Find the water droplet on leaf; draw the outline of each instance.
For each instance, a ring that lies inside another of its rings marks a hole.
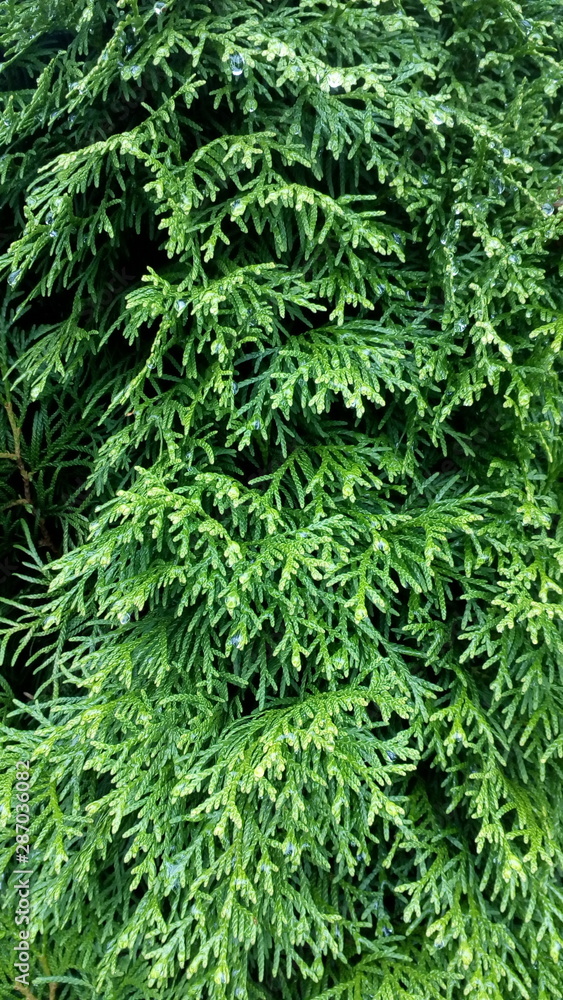
[[[244,61],[243,56],[239,53],[234,53],[230,55],[229,60],[232,74],[235,78],[239,76],[243,73]]]
[[[331,89],[336,89],[343,85],[343,79],[342,75],[338,72],[334,72],[330,73],[327,79],[328,84]]]

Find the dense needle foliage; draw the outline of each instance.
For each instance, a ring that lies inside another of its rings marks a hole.
[[[557,1000],[563,992],[563,811],[563,546],[561,214],[559,208],[563,36],[560,2],[497,0],[169,0],[5,0],[0,6],[0,234],[2,410],[0,417],[3,768],[1,782],[1,988],[14,997],[14,764],[30,759],[33,975],[19,993],[40,1000]]]

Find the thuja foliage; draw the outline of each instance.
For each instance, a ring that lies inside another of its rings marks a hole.
[[[4,989],[13,995],[17,849],[14,833],[16,762],[30,761],[31,973],[19,992],[39,1000],[500,1000],[557,1000],[563,991],[562,776],[563,739],[561,345],[563,326],[559,192],[563,37],[559,2],[398,0],[146,1],[5,0],[0,11],[1,275],[3,600],[2,971]]]

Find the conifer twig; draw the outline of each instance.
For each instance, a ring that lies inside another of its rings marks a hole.
[[[46,975],[50,977],[51,971],[47,959],[46,955],[39,956],[40,965],[41,964]],[[55,1000],[57,987],[58,984],[54,982],[49,982],[49,1000]]]
[[[26,998],[26,1000],[39,1000],[31,991],[26,985],[16,982],[14,985],[15,989],[22,993]]]
[[[29,505],[34,513],[38,513],[33,503],[31,492],[31,475],[24,463],[21,451],[21,429],[17,423],[10,399],[3,403],[7,413],[14,442],[14,453],[1,453],[0,457],[10,459],[16,462],[23,483],[24,497],[8,503],[2,509],[7,509],[12,506],[20,504]],[[41,534],[40,545],[51,550],[57,556],[57,550],[49,534],[44,518],[40,517],[38,522]]]

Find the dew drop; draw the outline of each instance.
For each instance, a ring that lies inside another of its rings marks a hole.
[[[128,623],[130,621],[131,617],[130,613],[125,612],[119,616],[119,620],[120,624],[124,625]]]
[[[502,154],[504,159],[507,159],[511,157],[511,151],[509,148],[505,147],[502,150]]]
[[[257,102],[253,99],[252,99],[247,103],[246,108],[247,113],[252,113],[256,111],[257,109]]]
[[[153,11],[159,17],[166,9],[167,5],[163,2],[158,2],[154,4]]]
[[[253,428],[256,429],[256,430],[261,428],[261,422],[259,419],[255,419],[253,423]]]
[[[520,254],[516,253],[511,253],[508,258],[511,263],[513,263],[517,264],[521,263],[521,258]]]
[[[17,283],[21,274],[21,268],[12,272],[9,276],[7,280],[10,287],[14,287]]]
[[[541,207],[542,212],[547,216],[551,216],[554,212],[554,207],[552,204],[548,203],[544,203]]]
[[[235,78],[239,76],[243,73],[244,61],[243,56],[239,53],[234,53],[230,55],[229,60],[232,74]]]
[[[244,211],[244,207],[240,199],[235,199],[231,204],[231,215],[241,215]]]
[[[530,21],[525,19],[524,19],[520,21],[520,26],[526,35],[529,35],[532,29],[532,25]]]
[[[328,84],[331,89],[336,89],[343,85],[343,79],[342,75],[338,72],[334,72],[330,73],[327,79]]]
[[[178,314],[181,314],[186,307],[187,304],[185,300],[181,299],[180,299],[175,302],[175,309]]]
[[[57,624],[57,620],[55,616],[48,616],[45,620],[43,624],[43,630],[48,630]]]
[[[392,928],[388,927],[384,927],[382,930],[382,934],[387,937],[393,934]]]
[[[392,750],[388,750],[390,751],[387,751],[387,756],[390,761],[395,761],[397,756]]]
[[[242,642],[242,636],[239,632],[237,634],[229,638],[229,643],[237,648],[239,648]]]
[[[454,331],[461,333],[468,327],[468,322],[466,318],[461,318],[455,321],[454,327]]]
[[[444,116],[441,112],[435,112],[432,117],[433,123],[438,126],[444,124],[446,120]]]

